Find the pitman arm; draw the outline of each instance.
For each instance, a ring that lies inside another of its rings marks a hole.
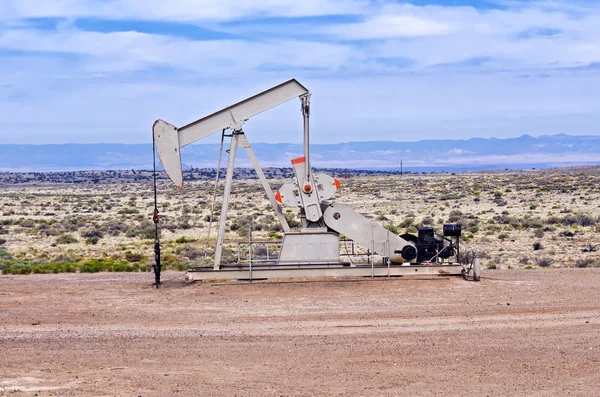
[[[417,251],[413,244],[403,239],[345,205],[340,203],[333,203],[324,210],[323,217],[325,224],[331,229],[351,239],[366,248],[379,255],[389,257],[392,262],[400,263],[409,262],[414,262],[417,256]]]

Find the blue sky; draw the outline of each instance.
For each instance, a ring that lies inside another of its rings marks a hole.
[[[558,133],[600,135],[600,1],[426,0],[402,1],[380,0],[53,0],[1,0],[0,5],[0,110],[4,125],[0,134],[0,143],[30,143],[151,142],[151,125],[158,117],[180,126],[294,76],[312,91],[312,143],[377,140],[408,140],[554,134]],[[293,101],[249,120],[245,130],[253,142],[300,142],[302,138],[299,102]]]

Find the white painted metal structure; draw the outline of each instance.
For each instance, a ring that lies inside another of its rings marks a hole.
[[[460,274],[461,266],[456,264],[440,266],[439,264],[410,266],[416,256],[416,248],[413,244],[386,230],[380,225],[357,213],[347,206],[330,201],[341,184],[336,179],[322,173],[315,174],[311,171],[309,155],[310,92],[294,78],[281,84],[191,123],[179,128],[162,120],[157,120],[153,127],[154,139],[159,158],[166,172],[177,187],[183,188],[183,181],[180,148],[221,130],[231,130],[231,140],[224,192],[218,231],[213,269],[201,268],[188,272],[187,279],[203,279],[260,278],[318,275],[361,275],[450,274]],[[253,268],[251,263],[248,267],[233,266],[221,263],[223,244],[236,152],[240,146],[245,149],[284,231],[284,236],[279,256],[275,263]],[[294,98],[300,98],[304,125],[304,156],[291,161],[295,174],[295,181],[284,184],[275,195],[271,189],[243,131],[243,123],[251,117]],[[382,265],[350,266],[340,262],[339,241],[340,233],[348,237],[384,259]],[[292,232],[281,209],[279,204],[299,207],[302,226],[300,232]]]

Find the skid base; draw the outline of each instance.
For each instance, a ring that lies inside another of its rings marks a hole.
[[[412,265],[408,266],[394,265],[374,265],[355,265],[351,266],[337,265],[327,265],[323,266],[315,265],[301,266],[303,265],[287,266],[276,265],[270,266],[254,266],[250,267],[246,265],[240,266],[223,266],[218,271],[211,268],[190,268],[185,275],[187,281],[234,280],[248,280],[282,278],[311,277],[377,277],[400,276],[420,276],[424,275],[441,276],[459,276],[463,274],[464,268],[459,264],[445,264],[443,265]]]

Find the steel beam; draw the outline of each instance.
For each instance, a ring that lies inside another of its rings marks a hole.
[[[253,151],[245,135],[243,133],[240,137],[240,145],[245,149],[248,156],[256,172],[260,182],[276,214],[279,221],[282,226],[284,232],[290,232],[290,228],[288,223],[263,172]]]
[[[280,268],[252,266],[252,268],[246,267],[240,267],[218,270],[212,270],[208,268],[189,269],[185,276],[187,281],[237,280],[287,278],[308,277],[377,277],[400,276],[457,276],[462,275],[463,266],[456,264],[448,265],[375,266],[360,266],[352,267],[348,266],[314,267],[284,267]]]

